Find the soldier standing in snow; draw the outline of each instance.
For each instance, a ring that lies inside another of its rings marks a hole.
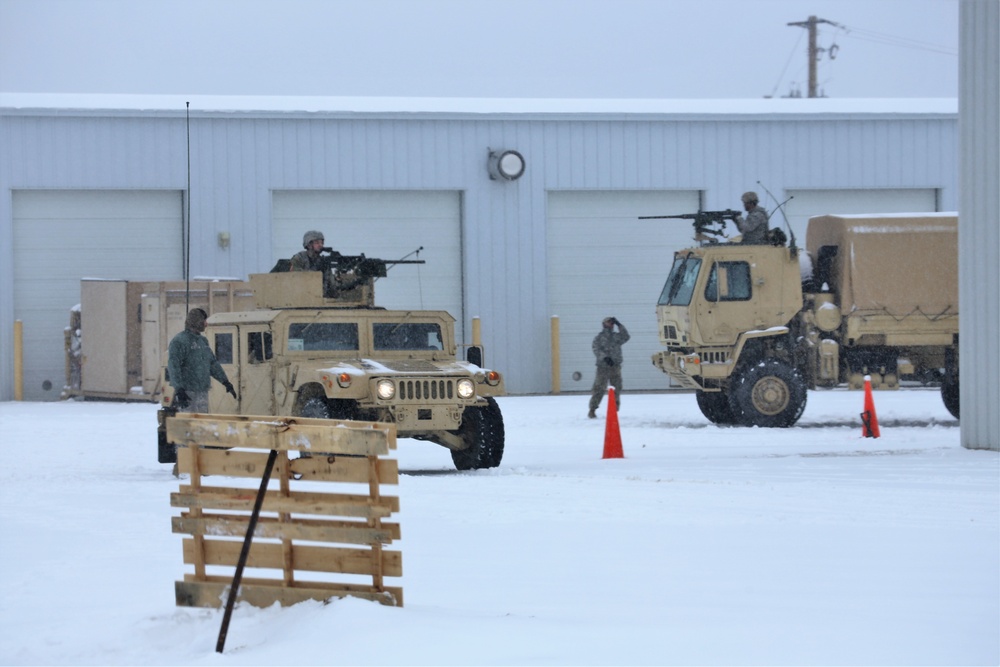
[[[207,314],[202,308],[194,308],[188,313],[185,324],[185,330],[176,335],[169,344],[168,353],[168,371],[170,384],[175,389],[173,405],[182,412],[208,412],[208,394],[211,381],[213,377],[225,387],[226,391],[236,399],[237,395],[233,386],[202,333],[206,327]]]
[[[629,340],[630,336],[626,328],[614,317],[606,317],[602,323],[602,331],[593,339],[592,348],[596,361],[596,374],[589,406],[588,418],[596,418],[596,410],[599,406],[609,384],[615,388],[616,408],[620,407],[622,384],[621,366],[623,361],[621,346]],[[618,332],[614,331],[614,326],[618,326]]]
[[[743,194],[741,198],[747,215],[745,219],[741,216],[734,221],[743,236],[742,243],[762,245],[768,244],[768,234],[769,228],[767,211],[759,205],[758,195],[751,191]]]

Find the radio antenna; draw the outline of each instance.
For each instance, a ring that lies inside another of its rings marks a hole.
[[[191,159],[190,136],[190,102],[186,101],[187,161],[187,187],[185,195],[185,206],[186,210],[184,223],[182,229],[183,272],[185,281],[185,315],[190,309],[190,261],[191,229]]]
[[[777,199],[761,181],[757,180],[756,182],[776,204],[775,208],[768,217],[769,219],[776,211],[780,211],[784,220],[789,233],[790,243],[790,247],[793,251],[797,249],[796,241],[794,232],[791,227],[784,210],[784,206],[795,197],[791,195],[784,201],[779,203]]]

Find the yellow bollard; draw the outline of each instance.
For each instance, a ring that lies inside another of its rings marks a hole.
[[[555,315],[551,317],[551,352],[552,394],[559,394],[561,391],[560,375],[561,371],[560,362],[560,353],[559,334],[560,328],[559,321],[559,317]]]
[[[13,339],[14,345],[14,400],[19,401],[23,401],[23,322],[20,320],[15,320],[14,325]]]

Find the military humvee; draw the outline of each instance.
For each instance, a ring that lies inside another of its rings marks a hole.
[[[490,468],[500,465],[504,447],[504,423],[495,397],[506,394],[501,373],[482,367],[482,348],[470,346],[467,360],[458,359],[453,317],[445,311],[387,310],[373,306],[373,275],[369,273],[332,293],[322,271],[251,274],[249,281],[255,297],[256,310],[211,314],[205,334],[238,394],[237,401],[214,382],[209,396],[210,412],[230,414],[296,416],[395,423],[398,436],[431,441],[449,449],[458,470]],[[170,407],[173,392],[167,383],[163,404]],[[385,275],[384,263],[374,275]]]

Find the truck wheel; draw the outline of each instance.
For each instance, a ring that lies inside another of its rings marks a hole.
[[[743,369],[734,379],[730,393],[730,407],[737,423],[746,426],[773,427],[787,427],[795,424],[803,412],[806,404],[807,394],[806,384],[801,374],[788,364],[777,359],[767,359]]]
[[[729,396],[724,392],[706,392],[699,390],[696,393],[696,401],[703,415],[713,423],[720,425],[732,425],[736,423],[736,420],[729,403]]]
[[[941,392],[943,403],[952,416],[959,420],[960,417],[960,404],[959,385],[958,378],[952,374],[946,374],[941,386]]]
[[[504,445],[504,428],[502,415],[495,399],[487,397],[488,405],[483,407],[470,407],[465,409],[461,425],[457,432],[468,445],[465,449],[451,451],[455,469],[462,470],[490,468],[499,466],[503,455]]]

